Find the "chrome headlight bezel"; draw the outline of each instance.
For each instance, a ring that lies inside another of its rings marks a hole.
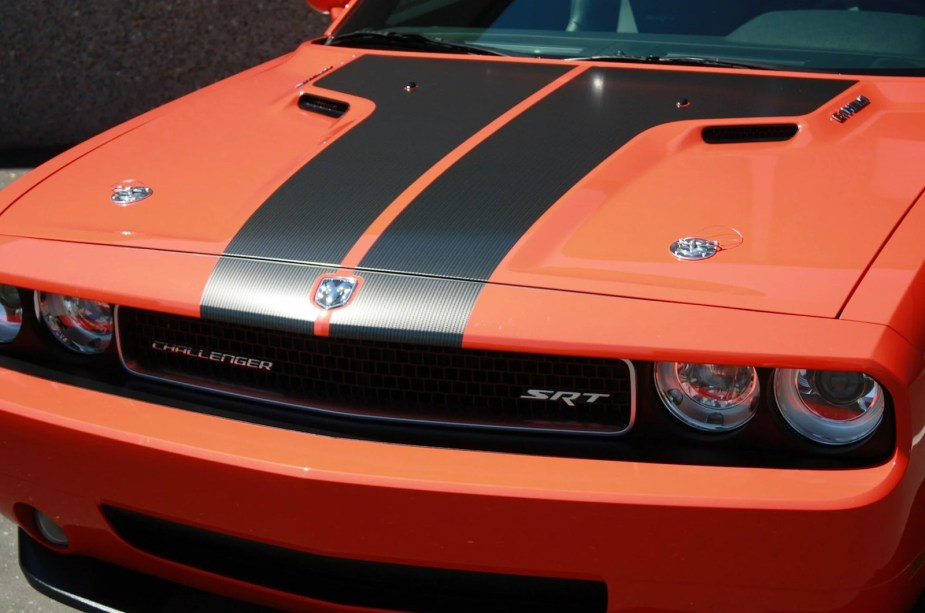
[[[15,286],[0,284],[0,344],[7,344],[13,342],[19,335],[22,328],[24,311],[19,289]]]
[[[112,343],[114,330],[113,309],[109,303],[77,297],[47,292],[35,291],[34,296],[35,314],[47,332],[63,347],[73,353],[85,356],[102,355]]]
[[[773,387],[778,413],[789,428],[805,439],[818,444],[830,447],[844,447],[861,443],[875,434],[883,421],[887,405],[885,389],[872,377],[863,372],[802,369],[777,369],[773,375]],[[842,382],[833,385],[836,378]]]
[[[760,396],[760,383],[756,369],[749,366],[732,366],[685,362],[655,362],[654,375],[655,386],[662,403],[675,418],[685,425],[698,431],[716,433],[727,433],[741,429],[755,416]],[[704,382],[703,378],[714,378],[732,383],[725,392]]]

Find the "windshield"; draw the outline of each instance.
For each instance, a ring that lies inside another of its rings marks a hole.
[[[848,73],[925,75],[925,0],[361,0],[336,32],[337,37],[360,31],[422,35],[442,42],[512,55],[566,59],[606,59],[610,61],[651,61],[687,63],[710,60],[749,67]]]

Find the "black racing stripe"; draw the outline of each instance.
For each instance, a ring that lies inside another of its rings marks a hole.
[[[363,283],[347,307],[331,310],[331,337],[353,338],[459,347],[471,310],[485,284],[474,282],[368,272],[362,273]],[[312,334],[315,326],[309,315],[316,312],[313,289],[320,276],[336,272],[336,268],[228,257],[219,260],[208,282],[202,299],[201,314],[202,319],[301,334]]]
[[[586,72],[539,102],[483,142],[429,186],[387,229],[363,259],[359,268],[404,272],[462,279],[487,280],[511,248],[551,205],[604,160],[637,135],[660,124],[682,120],[804,115],[813,111],[852,85],[854,81],[629,69],[597,68]],[[690,101],[689,106],[678,108],[681,98]]]
[[[315,83],[331,92],[331,99],[339,92],[371,100],[376,106],[374,113],[332,143],[279,187],[242,227],[226,249],[226,254],[258,258],[333,265],[338,265],[375,218],[412,183],[447,154],[507,110],[568,71],[570,67],[557,65],[415,58],[365,55]],[[405,92],[405,86],[413,82],[417,88]]]
[[[331,317],[330,336],[448,346],[459,346],[471,311],[485,284],[475,282],[375,273],[362,273],[363,283],[354,300],[348,307],[332,311]]]
[[[201,318],[233,324],[259,327],[301,334],[312,334],[314,321],[308,317],[316,311],[313,302],[312,288],[322,274],[335,272],[335,268],[325,268],[284,263],[225,257],[219,260],[205,288],[201,305]]]

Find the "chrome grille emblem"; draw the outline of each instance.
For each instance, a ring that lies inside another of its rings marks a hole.
[[[354,277],[327,277],[321,281],[315,294],[314,301],[316,305],[326,310],[337,308],[346,305],[350,300],[358,284],[358,279]]]
[[[134,180],[126,180],[119,184],[112,187],[111,201],[115,203],[124,206],[138,202],[150,197],[153,193],[153,189]]]

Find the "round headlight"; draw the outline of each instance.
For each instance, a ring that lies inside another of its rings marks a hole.
[[[38,317],[45,325],[54,338],[71,351],[86,355],[102,354],[111,342],[113,330],[112,308],[107,303],[75,297],[41,292],[36,292],[36,310]]]
[[[724,432],[734,430],[745,425],[755,414],[760,387],[756,371],[751,367],[690,363],[660,362],[655,364],[655,382],[658,393],[668,410],[683,423],[699,430],[714,432]]]
[[[884,393],[880,385],[871,377],[863,373],[844,371],[827,371],[796,369],[780,369],[774,375],[774,391],[780,413],[790,427],[803,436],[815,442],[827,445],[847,445],[863,440],[874,432],[882,420],[885,407]]]
[[[17,336],[22,326],[23,310],[19,292],[15,287],[7,285],[0,285],[0,343],[8,343],[13,341]]]

